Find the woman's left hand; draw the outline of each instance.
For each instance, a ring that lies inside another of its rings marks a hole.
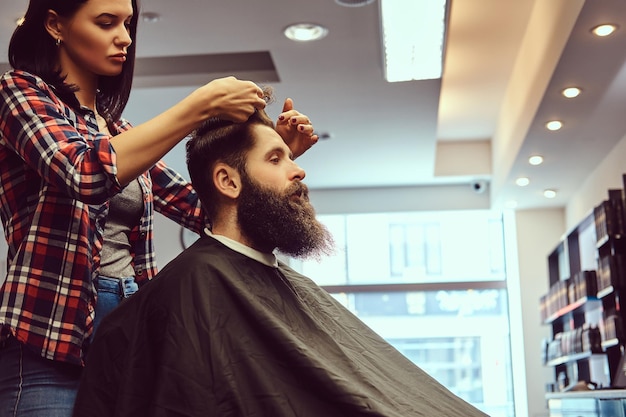
[[[293,100],[288,97],[285,101],[282,112],[279,116],[276,125],[276,130],[291,150],[294,159],[300,156],[318,141],[318,135],[314,133],[313,125],[307,116],[293,109]]]

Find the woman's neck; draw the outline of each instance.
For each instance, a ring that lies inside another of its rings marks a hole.
[[[86,88],[82,85],[84,84],[72,83],[78,86],[79,90],[75,92],[76,97],[81,105],[90,108],[92,111],[97,112],[96,107],[96,97],[97,89],[94,87],[88,87]],[[66,82],[71,83],[71,81],[66,80]]]
[[[78,89],[75,93],[77,99],[81,105],[87,107],[96,112],[96,96],[98,85],[98,77],[92,73],[81,69],[75,66],[72,61],[67,61],[63,66],[63,54],[61,57],[61,73],[65,75],[65,83],[71,85],[75,85]]]

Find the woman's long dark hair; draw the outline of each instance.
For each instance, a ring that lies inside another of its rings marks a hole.
[[[57,94],[70,105],[77,108],[79,104],[74,94],[78,86],[66,84],[63,76],[58,69],[57,52],[55,41],[46,30],[45,21],[48,10],[54,10],[60,17],[71,18],[88,0],[30,0],[29,5],[22,24],[15,29],[9,45],[8,56],[10,65],[15,69],[24,70],[40,77],[47,83],[55,87]],[[136,44],[136,38],[139,9],[138,0],[132,0],[133,16],[130,23],[130,36],[133,41],[127,51],[127,59],[120,74],[113,76],[100,76],[98,86],[100,92],[97,99],[98,111],[111,123],[119,120],[129,99],[134,71]]]

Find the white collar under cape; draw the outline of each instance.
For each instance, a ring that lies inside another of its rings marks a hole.
[[[217,240],[229,248],[261,263],[271,267],[278,268],[278,260],[274,253],[263,253],[222,235],[213,234],[208,228],[204,229],[205,234]]]

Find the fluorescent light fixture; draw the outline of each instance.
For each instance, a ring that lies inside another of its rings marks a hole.
[[[382,25],[385,77],[388,82],[434,79],[440,78],[442,74],[445,30],[446,12],[446,0],[413,0],[409,3],[405,0],[380,0],[381,21]]]

